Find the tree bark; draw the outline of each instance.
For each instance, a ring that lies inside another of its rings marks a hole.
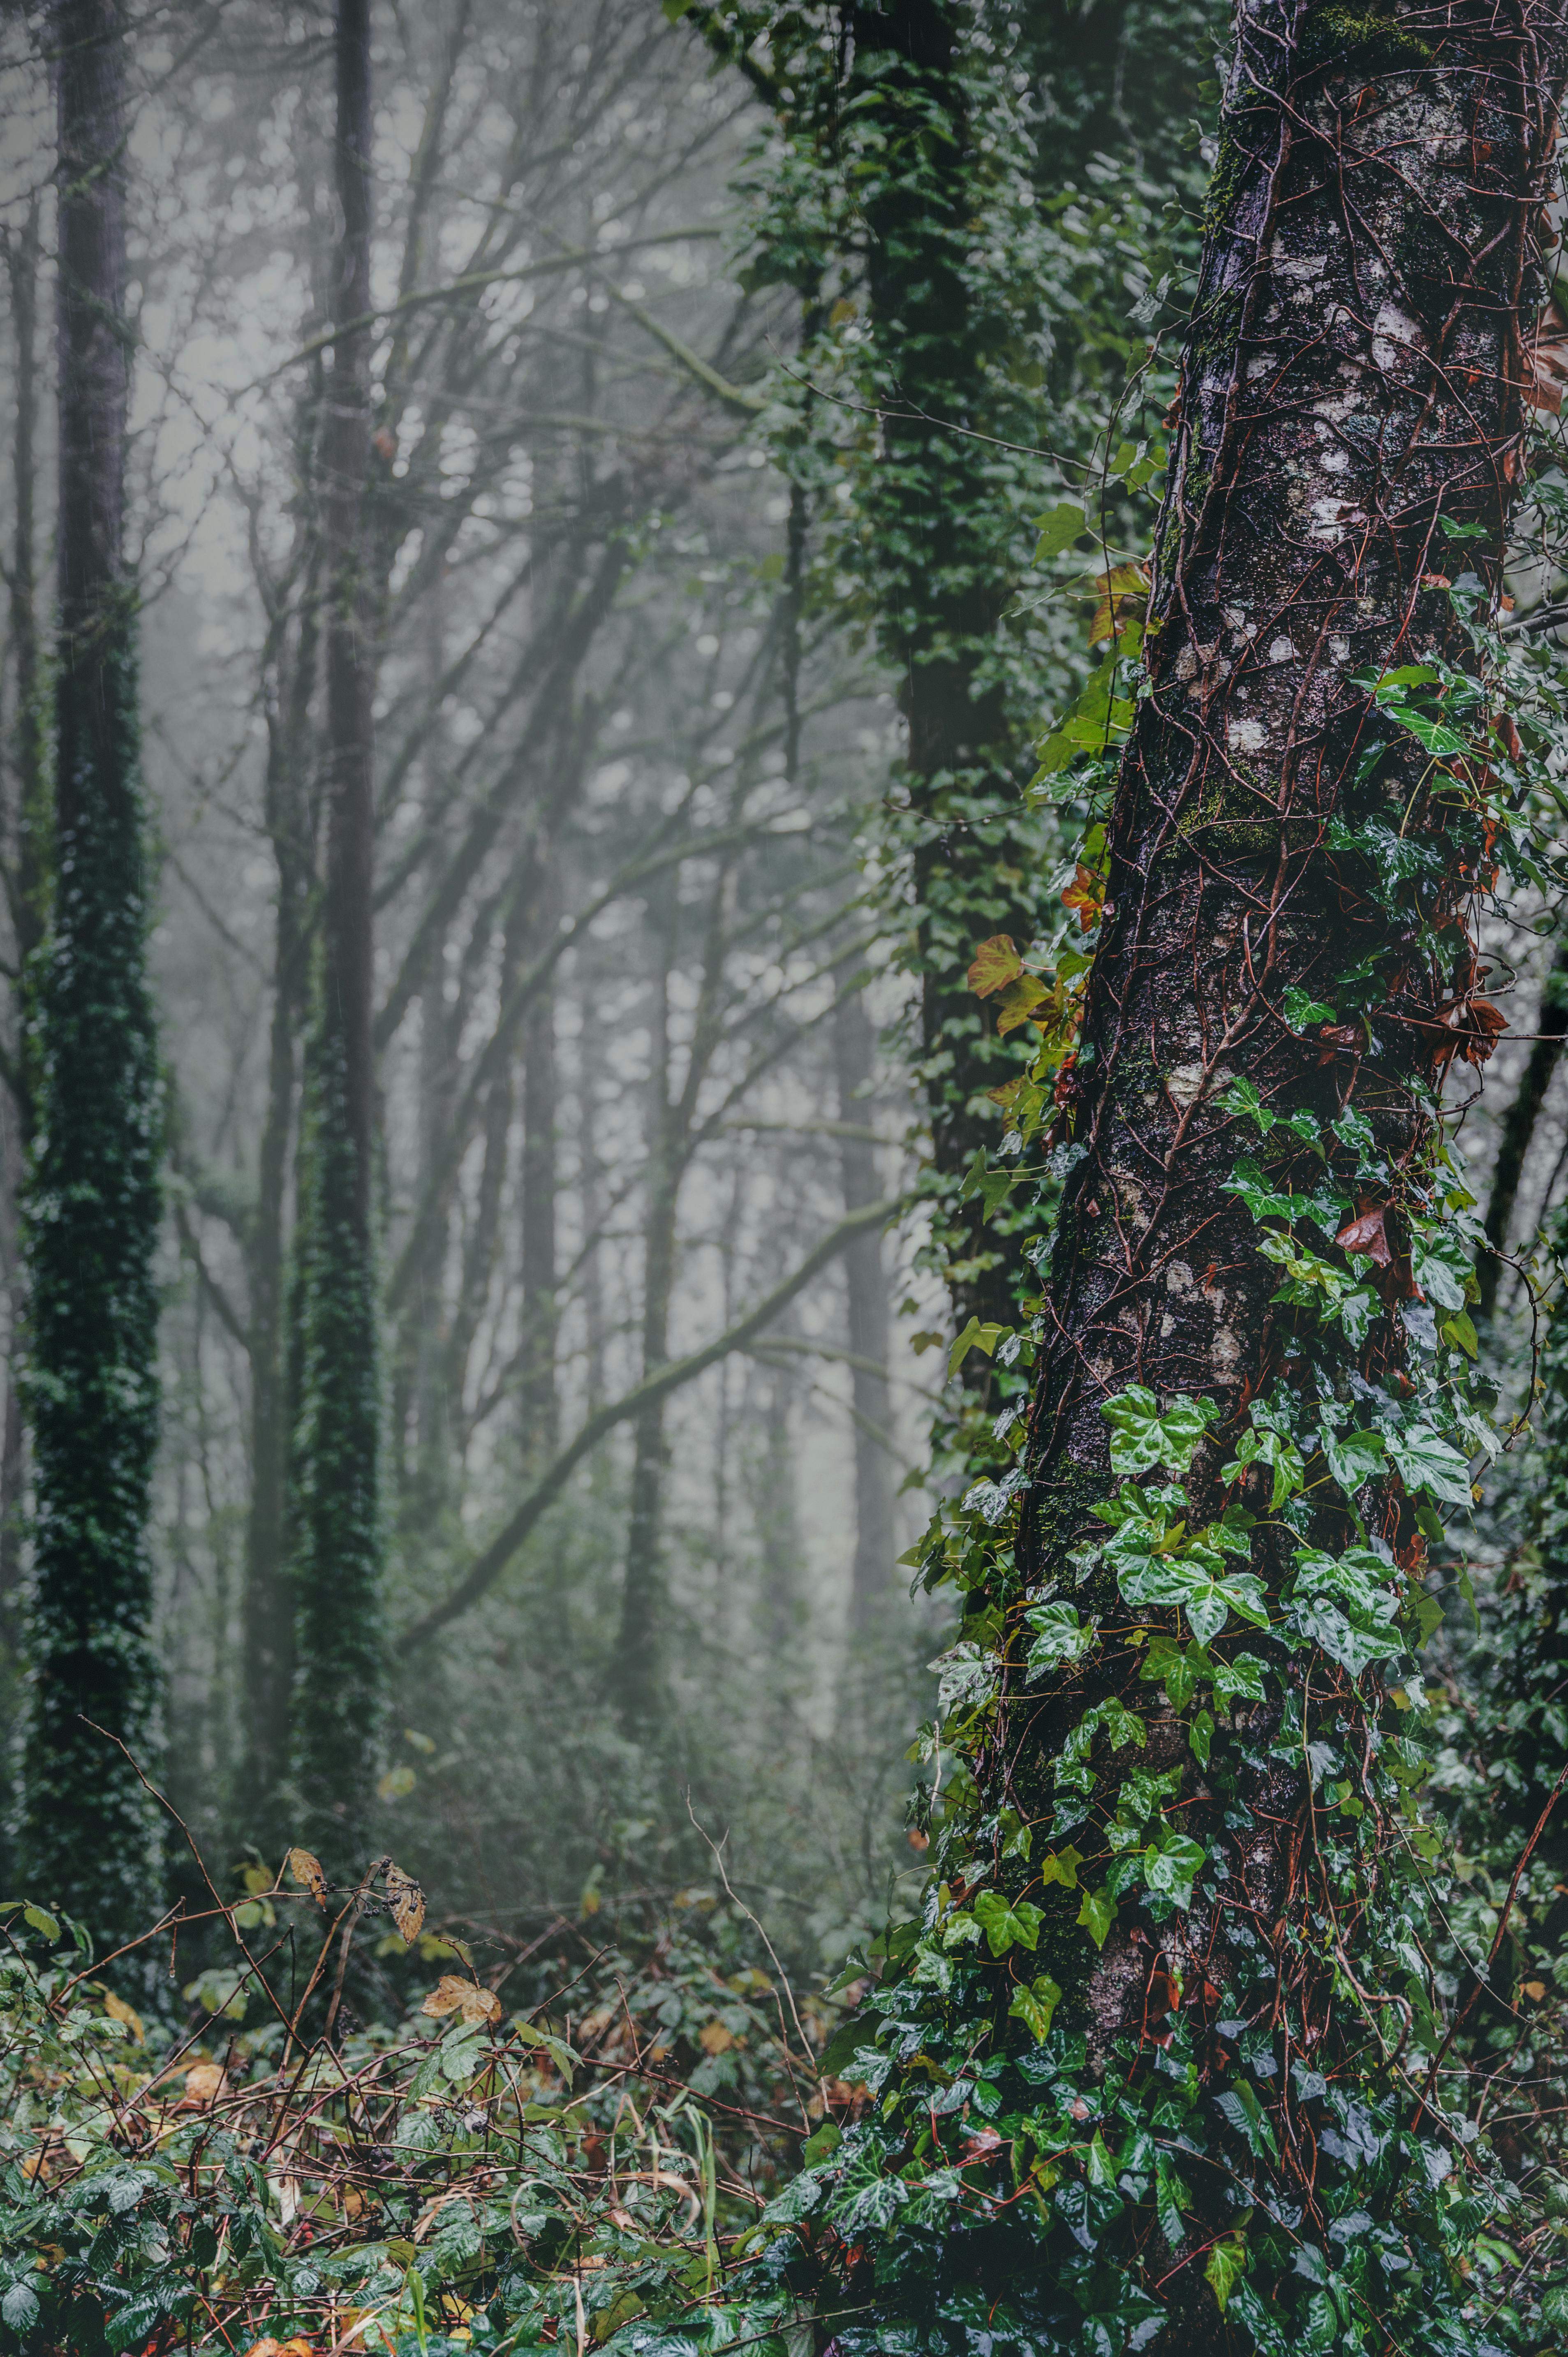
[[[31,1638],[36,1701],[26,1745],[22,1864],[30,1891],[65,1905],[105,1946],[142,1930],[158,1902],[161,1835],[132,1761],[152,1762],[159,1679],[151,1637],[152,1575],[148,1527],[158,1426],[156,1251],[162,1118],[155,1021],[146,979],[147,881],[138,760],[134,590],[123,559],[129,343],[125,300],[124,12],[115,0],[61,0],[54,13],[59,156],[58,342],[59,499],[53,913],[37,1000],[38,1127],[29,1208],[30,1410],[34,1442],[36,1586]]]
[[[1112,1489],[1103,1403],[1131,1384],[1216,1405],[1219,1420],[1186,1480],[1192,1525],[1215,1518],[1249,1404],[1279,1386],[1312,1425],[1318,1383],[1379,1381],[1397,1398],[1407,1350],[1397,1251],[1367,1339],[1338,1375],[1315,1316],[1280,1305],[1281,1269],[1230,1180],[1257,1135],[1225,1094],[1241,1078],[1276,1115],[1311,1115],[1346,1186],[1362,1166],[1326,1126],[1348,1110],[1365,1116],[1386,1170],[1391,1227],[1423,1188],[1432,1086],[1458,1038],[1477,1039],[1477,968],[1465,918],[1486,854],[1448,848],[1457,820],[1415,740],[1385,726],[1357,676],[1401,663],[1473,662],[1443,575],[1457,570],[1439,520],[1479,528],[1462,558],[1495,599],[1509,513],[1523,468],[1524,351],[1564,45],[1559,12],[1528,8],[1504,25],[1479,5],[1362,23],[1296,0],[1244,0],[1158,546],[1145,680],[1110,820],[1110,880],[1078,1066],[1085,1080],[1051,1268],[1026,1462],[1032,1478],[1019,1556],[1034,1598],[1058,1581],[1104,1632],[1082,1664],[1031,1689],[1015,1671],[984,1775],[1026,1822],[1049,1822],[1065,1740],[1093,1705],[1116,1700],[1147,1717],[1147,1749],[1116,1752],[1102,1732],[1089,1754],[1100,1795],[1077,1846],[1099,1847],[1132,1772],[1179,1771],[1178,1823],[1222,1869],[1185,1910],[1143,1922],[1124,1901],[1098,1953],[1074,1921],[1079,1894],[1034,1886],[1045,1915],[1039,1953],[1065,1993],[1059,2018],[1085,2031],[1092,2072],[1121,2076],[1117,2040],[1140,2046],[1156,1964],[1197,2034],[1214,2012],[1267,2024],[1275,2075],[1258,2086],[1276,2158],[1225,2145],[1223,2167],[1192,2163],[1196,2212],[1183,2256],[1145,2210],[1122,2229],[1171,2306],[1162,2349],[1212,2351],[1228,2332],[1189,2254],[1225,2227],[1224,2170],[1242,2167],[1322,2237],[1320,2127],[1292,2071],[1363,2072],[1366,2026],[1301,1928],[1333,1921],[1341,1953],[1371,1941],[1376,1887],[1350,1893],[1324,1880],[1329,1832],[1294,1760],[1311,1734],[1375,1726],[1378,1709],[1322,1652],[1294,1653],[1247,1631],[1285,1695],[1222,1717],[1200,1775],[1178,1713],[1153,1707],[1115,1577],[1102,1561],[1077,1584],[1071,1552],[1105,1533],[1092,1511]],[[1413,1580],[1422,1555],[1412,1503],[1391,1480],[1369,1514]],[[1252,1539],[1252,1568],[1278,1598],[1298,1535],[1268,1520]],[[1420,899],[1388,895],[1386,834],[1428,849]],[[1273,1183],[1310,1189],[1322,1165],[1285,1132],[1264,1155]],[[1342,1550],[1351,1527],[1331,1485],[1317,1488],[1313,1543]],[[1175,1631],[1169,1611],[1132,1616]]]
[[[881,1626],[895,1592],[893,1570],[895,1547],[893,1458],[882,1436],[889,1431],[891,1405],[886,1372],[890,1338],[889,1307],[880,1237],[865,1235],[845,1253],[845,1274],[854,1432],[855,1549],[852,1564],[849,1624],[852,1637],[865,1637]],[[857,993],[843,996],[835,1006],[833,1037],[839,1120],[846,1127],[870,1121],[865,1095],[875,1070],[875,1037],[863,996]],[[844,1209],[852,1212],[879,1195],[875,1148],[864,1139],[845,1136],[840,1148]]]
[[[336,183],[341,222],[333,307],[336,328],[321,452],[328,583],[327,633],[328,833],[319,1002],[308,1058],[299,1243],[303,1382],[292,1465],[296,1536],[297,1657],[295,1695],[295,1773],[313,1835],[342,1866],[351,1863],[370,1810],[384,1705],[379,1301],[373,1222],[375,1105],[373,1022],[373,628],[366,509],[371,461],[370,329],[359,322],[371,311],[371,132],[369,0],[339,0],[337,20]]]
[[[1485,1233],[1489,1250],[1483,1254],[1477,1270],[1480,1290],[1477,1314],[1477,1324],[1489,1324],[1495,1311],[1503,1267],[1501,1255],[1506,1249],[1528,1154],[1551,1082],[1562,1057],[1564,1036],[1568,1031],[1568,939],[1559,943],[1542,989],[1533,1039],[1518,1089],[1501,1124],[1485,1222]]]

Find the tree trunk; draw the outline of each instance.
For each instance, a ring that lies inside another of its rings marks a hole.
[[[1469,662],[1468,639],[1440,579],[1451,561],[1439,518],[1480,529],[1463,554],[1495,596],[1512,488],[1522,475],[1523,303],[1540,281],[1535,261],[1562,38],[1554,16],[1505,35],[1488,10],[1454,5],[1432,30],[1346,27],[1331,11],[1252,0],[1243,7],[1158,554],[1148,673],[1110,821],[1110,879],[1079,1065],[1088,1075],[1052,1267],[1028,1457],[1032,1486],[1020,1553],[1036,1596],[1073,1577],[1069,1554],[1105,1533],[1092,1514],[1112,1488],[1105,1403],[1132,1385],[1217,1407],[1218,1429],[1194,1457],[1183,1508],[1193,1528],[1217,1518],[1250,1402],[1273,1394],[1308,1448],[1322,1398],[1375,1383],[1391,1405],[1408,1389],[1398,1222],[1422,1209],[1432,1130],[1423,1091],[1476,1023],[1466,909],[1484,855],[1412,738],[1383,726],[1354,676],[1401,663]],[[987,1777],[1024,1815],[1103,1858],[1108,1827],[1140,1816],[1134,1780],[1176,1771],[1181,1831],[1204,1844],[1213,1873],[1186,1910],[1115,1908],[1097,1953],[1063,1888],[1043,1890],[1042,1949],[1099,2077],[1122,2040],[1145,2037],[1155,1979],[1198,2035],[1215,2013],[1258,2025],[1273,2072],[1255,2090],[1271,2132],[1207,2135],[1209,2162],[1185,2164],[1201,2227],[1177,2250],[1150,2208],[1119,2230],[1127,2265],[1167,2284],[1172,2349],[1213,2350],[1227,2331],[1187,2254],[1227,2228],[1227,2172],[1265,2182],[1319,2240],[1338,2184],[1333,2115],[1302,2091],[1301,2071],[1395,2101],[1399,2081],[1363,2058],[1368,2023],[1323,1960],[1323,1942],[1377,1990],[1387,1973],[1375,1914],[1391,1868],[1390,1778],[1371,1771],[1380,1706],[1328,1654],[1247,1635],[1283,1697],[1224,1714],[1201,1775],[1179,1711],[1154,1712],[1135,1650],[1108,1632],[1129,1617],[1112,1568],[1096,1568],[1075,1591],[1107,1638],[1037,1698],[1015,1676]],[[1273,1189],[1291,1185],[1319,1255],[1359,1209],[1387,1203],[1391,1268],[1359,1351],[1281,1297],[1279,1244],[1230,1185],[1256,1135],[1230,1091],[1241,1079],[1276,1116],[1365,1117],[1362,1143],[1322,1128],[1340,1204],[1312,1211],[1312,1159],[1290,1131],[1262,1150]],[[1341,1760],[1376,1824],[1353,1893],[1327,1862],[1334,1832],[1295,1764],[1309,1736]],[[1273,1522],[1252,1539],[1252,1565],[1272,1597],[1288,1596],[1297,1535],[1338,1554],[1352,1530],[1333,1490],[1294,1530]],[[1096,1705],[1147,1713],[1147,1745],[1137,1755],[1086,1733],[1099,1803],[1069,1802],[1066,1741]],[[1422,1559],[1413,1504],[1390,1480],[1366,1511],[1412,1580]],[[1425,845],[1424,939],[1386,884],[1387,839]],[[1236,1494],[1267,1512],[1270,1486],[1249,1473]],[[1133,1612],[1176,1634],[1170,1611]]]
[[[1434,1263],[1454,1184],[1438,1157],[1431,1106],[1450,1059],[1490,1046],[1468,920],[1495,872],[1486,705],[1468,702],[1476,656],[1450,573],[1468,568],[1491,615],[1524,447],[1523,384],[1564,43],[1561,13],[1527,10],[1503,27],[1488,4],[1355,20],[1314,0],[1243,0],[1151,593],[1146,670],[1108,823],[1110,878],[1079,1053],[1081,1090],[1045,1303],[1016,1542],[1000,1490],[943,1517],[938,1551],[967,1589],[941,1749],[974,1763],[942,1830],[940,1878],[906,1963],[876,1995],[908,2061],[881,2095],[879,2117],[950,2151],[929,2090],[960,2070],[1004,2116],[986,2226],[945,2230],[940,2314],[1008,2313],[1008,2337],[1051,2349],[1150,2341],[1173,2354],[1348,2345],[1368,2317],[1388,2346],[1464,2344],[1453,2254],[1464,2236],[1421,2086],[1444,2061],[1443,1994],[1419,1955],[1431,1914],[1417,1850],[1434,1845],[1403,1791],[1423,1772],[1408,1707],[1434,1497],[1468,1507],[1469,1361],[1444,1328],[1458,1275]],[[1453,718],[1439,758],[1362,683],[1398,665]]]
[[[855,1538],[849,1620],[852,1637],[865,1637],[882,1625],[895,1591],[894,1459],[883,1437],[890,1431],[891,1402],[886,1374],[890,1338],[888,1298],[880,1237],[866,1235],[850,1247],[844,1255],[854,1434]],[[858,993],[841,997],[834,1010],[833,1039],[839,1121],[846,1126],[869,1124],[871,1113],[865,1093],[875,1073],[875,1036],[863,997]],[[840,1152],[844,1207],[848,1211],[878,1199],[875,1148],[863,1138],[844,1137]]]
[[[374,807],[372,748],[373,629],[365,514],[370,471],[370,330],[361,322],[370,310],[371,126],[369,0],[339,0],[337,22],[337,188],[342,223],[334,304],[336,335],[321,448],[329,585],[326,656],[328,754],[328,814],[319,1006],[308,1059],[300,1219],[301,1394],[293,1459],[297,1542],[296,1776],[313,1835],[342,1866],[351,1863],[368,1815],[384,1708],[385,1672],[382,1624],[379,1311],[372,1200],[375,1118],[372,982]]]
[[[256,1210],[248,1240],[252,1485],[242,1602],[244,1745],[235,1827],[271,1857],[286,1827],[281,1823],[282,1794],[289,1766],[291,1700],[295,1670],[295,1596],[287,1524],[287,1472],[292,1415],[285,1336],[287,1174],[295,1123],[300,1033],[307,1010],[316,830],[309,714],[317,679],[318,568],[314,553],[304,567],[297,621],[291,644],[286,615],[278,617],[276,668],[267,707],[268,744],[264,814],[278,877],[265,1113],[258,1165]]]
[[[522,1047],[523,1147],[521,1164],[521,1248],[522,1357],[520,1412],[524,1460],[533,1469],[550,1461],[559,1448],[559,1403],[555,1378],[556,1303],[557,1088],[555,1057],[555,1005],[553,992],[545,992],[532,1004],[525,1025]]]
[[[908,838],[912,858],[925,1081],[954,1314],[1010,1324],[1015,1313],[1010,1256],[957,1187],[978,1148],[995,1142],[998,1123],[984,1092],[1013,1076],[1017,1061],[967,985],[967,967],[981,941],[1005,932],[1026,948],[1043,920],[1039,831],[1024,813],[1020,790],[1035,763],[1012,726],[993,661],[995,632],[1018,566],[1006,544],[1016,526],[998,505],[988,443],[951,430],[948,421],[1001,430],[990,416],[984,371],[961,266],[972,243],[976,158],[950,0],[904,0],[885,11],[857,5],[848,12],[856,52],[845,104],[875,112],[892,168],[869,174],[864,210],[870,313],[889,405],[882,420],[882,457],[865,493],[883,651],[895,670],[907,733]],[[904,151],[922,145],[928,167],[918,177],[903,167]]]
[[[1550,1085],[1562,1056],[1564,1035],[1568,1030],[1568,938],[1560,942],[1543,985],[1533,1039],[1520,1083],[1501,1125],[1485,1222],[1485,1233],[1489,1250],[1483,1254],[1477,1272],[1480,1287],[1477,1323],[1488,1325],[1495,1310],[1504,1265],[1500,1256],[1506,1249],[1527,1156]]]
[[[114,0],[61,0],[54,14],[59,153],[59,509],[53,915],[37,998],[38,1103],[29,1220],[30,1411],[34,1442],[36,1585],[31,1644],[36,1701],[26,1745],[22,1862],[29,1890],[81,1917],[102,1946],[143,1930],[158,1903],[161,1833],[132,1760],[151,1764],[157,1700],[148,1524],[158,1425],[156,1283],[162,1114],[155,1021],[146,979],[147,881],[138,762],[135,597],[124,563],[124,467],[130,336],[125,321],[124,13]]]

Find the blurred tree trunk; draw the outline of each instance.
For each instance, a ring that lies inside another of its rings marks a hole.
[[[1532,1043],[1517,1091],[1502,1119],[1485,1222],[1485,1232],[1489,1249],[1481,1255],[1477,1271],[1480,1290],[1477,1312],[1477,1324],[1488,1322],[1494,1314],[1503,1267],[1500,1256],[1506,1248],[1528,1154],[1553,1074],[1561,1060],[1568,1019],[1568,939],[1560,941],[1543,985]]]
[[[894,1461],[883,1436],[889,1432],[891,1404],[886,1373],[890,1336],[889,1305],[880,1237],[866,1233],[844,1253],[854,1429],[855,1548],[853,1563],[850,1620],[851,1636],[867,1636],[882,1622],[894,1592]],[[857,992],[841,997],[834,1009],[833,1038],[839,1121],[846,1126],[869,1125],[872,1116],[865,1094],[875,1070],[875,1036],[863,996]],[[875,1147],[863,1138],[844,1136],[840,1148],[844,1209],[852,1211],[879,1197]]]
[[[0,1186],[3,1189],[10,1334],[4,1424],[0,1436],[0,1648],[9,1663],[16,1652],[23,1555],[23,1508],[27,1472],[26,1429],[20,1381],[24,1314],[17,1215],[33,1124],[34,1078],[27,1017],[34,959],[42,939],[46,910],[44,851],[48,841],[46,703],[39,662],[35,500],[40,380],[37,331],[39,200],[32,197],[25,224],[5,236],[16,371],[12,441],[13,533],[7,605],[16,709],[9,748],[14,793],[5,814],[6,851],[5,876],[17,966],[15,1022],[6,1076],[16,1121],[7,1132]]]
[[[336,27],[337,98],[336,179],[341,225],[333,306],[336,333],[321,444],[322,502],[327,547],[328,828],[319,997],[307,1058],[298,1245],[302,1381],[292,1460],[297,1593],[294,1738],[296,1777],[313,1836],[341,1867],[354,1861],[371,1803],[384,1706],[379,1309],[372,1198],[376,1112],[372,1021],[374,613],[368,557],[367,506],[371,461],[370,336],[372,136],[369,0],[339,0]]]
[[[268,737],[263,812],[277,877],[265,1114],[258,1162],[256,1206],[248,1238],[252,1484],[242,1610],[244,1741],[236,1830],[272,1855],[284,1831],[278,1813],[287,1770],[295,1652],[295,1604],[286,1513],[289,1437],[293,1415],[285,1336],[287,1177],[295,1124],[300,1039],[307,1010],[317,824],[310,714],[318,670],[320,563],[319,537],[312,530],[301,567],[296,613],[285,597],[272,619],[264,703]],[[301,462],[307,466],[317,402],[313,395],[300,427]]]
[[[36,1585],[30,1649],[36,1699],[26,1743],[22,1865],[31,1892],[66,1906],[106,1946],[142,1930],[159,1903],[161,1833],[132,1761],[152,1764],[159,1678],[152,1643],[151,1483],[158,1435],[156,1249],[163,1117],[155,1019],[146,977],[147,880],[139,767],[135,595],[123,555],[130,332],[125,320],[125,13],[116,0],[60,0],[53,13],[59,156],[58,338],[59,495],[53,914],[37,992],[37,1133],[29,1211],[29,1405],[34,1444]]]
[[[522,1368],[520,1405],[524,1459],[532,1466],[549,1462],[560,1446],[559,1402],[555,1376],[557,1252],[556,1226],[558,1104],[555,1052],[555,1003],[553,992],[546,990],[534,1001],[525,1023],[522,1045],[523,1139],[521,1167],[521,1248]],[[542,905],[550,906],[552,897],[546,888]]]

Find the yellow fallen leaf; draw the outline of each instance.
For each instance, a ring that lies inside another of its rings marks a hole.
[[[393,1864],[388,1863],[384,1876],[385,1889],[398,1932],[406,1943],[412,1943],[419,1934],[425,1918],[425,1902],[421,1885]]]
[[[106,1991],[103,1998],[104,2011],[109,2018],[125,2026],[131,2032],[134,2041],[139,2044],[145,2040],[142,2019],[135,2010],[112,1991]]]
[[[1523,1993],[1533,2000],[1539,2002],[1545,1996],[1546,1991],[1544,1983],[1538,1979],[1528,1981],[1522,1984]]]
[[[325,1909],[328,1889],[325,1875],[319,1861],[313,1854],[299,1846],[291,1846],[287,1854],[287,1867],[295,1882],[306,1889],[313,1899]]]
[[[186,2072],[184,2083],[187,2101],[204,2104],[214,2100],[221,2090],[224,2083],[224,2073],[220,2065],[209,2061],[195,2064]]]
[[[502,2009],[499,1996],[476,1983],[453,1975],[444,1975],[424,2001],[421,2009],[424,2015],[438,2018],[456,2012],[470,2026],[491,2022],[499,2018]]]
[[[720,2021],[714,2020],[706,2024],[699,2035],[699,2043],[709,2055],[716,2057],[732,2048],[736,2043],[734,2034]]]

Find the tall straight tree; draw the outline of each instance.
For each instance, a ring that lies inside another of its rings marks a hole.
[[[1018,1521],[994,1489],[940,1521],[928,1568],[962,1582],[967,1621],[942,1747],[975,1770],[948,1811],[929,1906],[872,2001],[886,2053],[877,2122],[834,2157],[844,2197],[815,2207],[848,2241],[897,2205],[867,2185],[866,2145],[880,2142],[892,2171],[985,2161],[972,2119],[945,2130],[929,2092],[961,2073],[998,2135],[986,2192],[930,2234],[931,2203],[910,2207],[906,2257],[876,2252],[874,2319],[840,2336],[847,2354],[889,2346],[889,2308],[918,2310],[920,2345],[964,2348],[979,2312],[995,2339],[1044,2350],[1479,2349],[1457,2260],[1481,2216],[1455,2160],[1475,2133],[1427,1871],[1441,1845],[1418,1811],[1426,1548],[1444,1505],[1467,1513],[1484,1402],[1472,1382],[1467,1208],[1440,1118],[1439,1089],[1456,1055],[1482,1062],[1501,1019],[1481,991],[1476,902],[1530,862],[1496,621],[1509,513],[1526,473],[1525,402],[1568,29],[1562,0],[1452,0],[1363,17],[1309,0],[1242,0],[1156,553],[1142,683],[1107,814],[1108,880],[1078,1055],[1081,1091],[1042,1318]]]
[[[59,612],[55,714],[54,902],[36,992],[36,1128],[27,1226],[31,1336],[27,1384],[36,1469],[35,1589],[30,1643],[35,1695],[26,1744],[22,1863],[30,1889],[70,1908],[104,1945],[145,1928],[159,1892],[159,1838],[134,1762],[147,1762],[156,1737],[158,1676],[149,1635],[154,1593],[147,1530],[159,1415],[154,1261],[159,1224],[160,1074],[145,964],[148,882],[139,768],[135,596],[124,554],[130,330],[125,318],[125,12],[117,0],[61,0],[54,12],[59,136],[58,387],[59,457]]]
[[[333,366],[325,392],[319,460],[327,554],[326,686],[328,819],[317,1007],[308,1049],[294,1304],[297,1324],[298,1405],[292,1460],[297,1621],[294,1738],[295,1778],[312,1835],[341,1866],[352,1863],[355,1837],[368,1812],[384,1706],[379,1312],[373,1207],[375,1102],[372,987],[374,806],[372,716],[375,614],[370,577],[371,356],[371,122],[369,0],[340,0],[337,18],[336,185],[341,222],[335,278]]]

